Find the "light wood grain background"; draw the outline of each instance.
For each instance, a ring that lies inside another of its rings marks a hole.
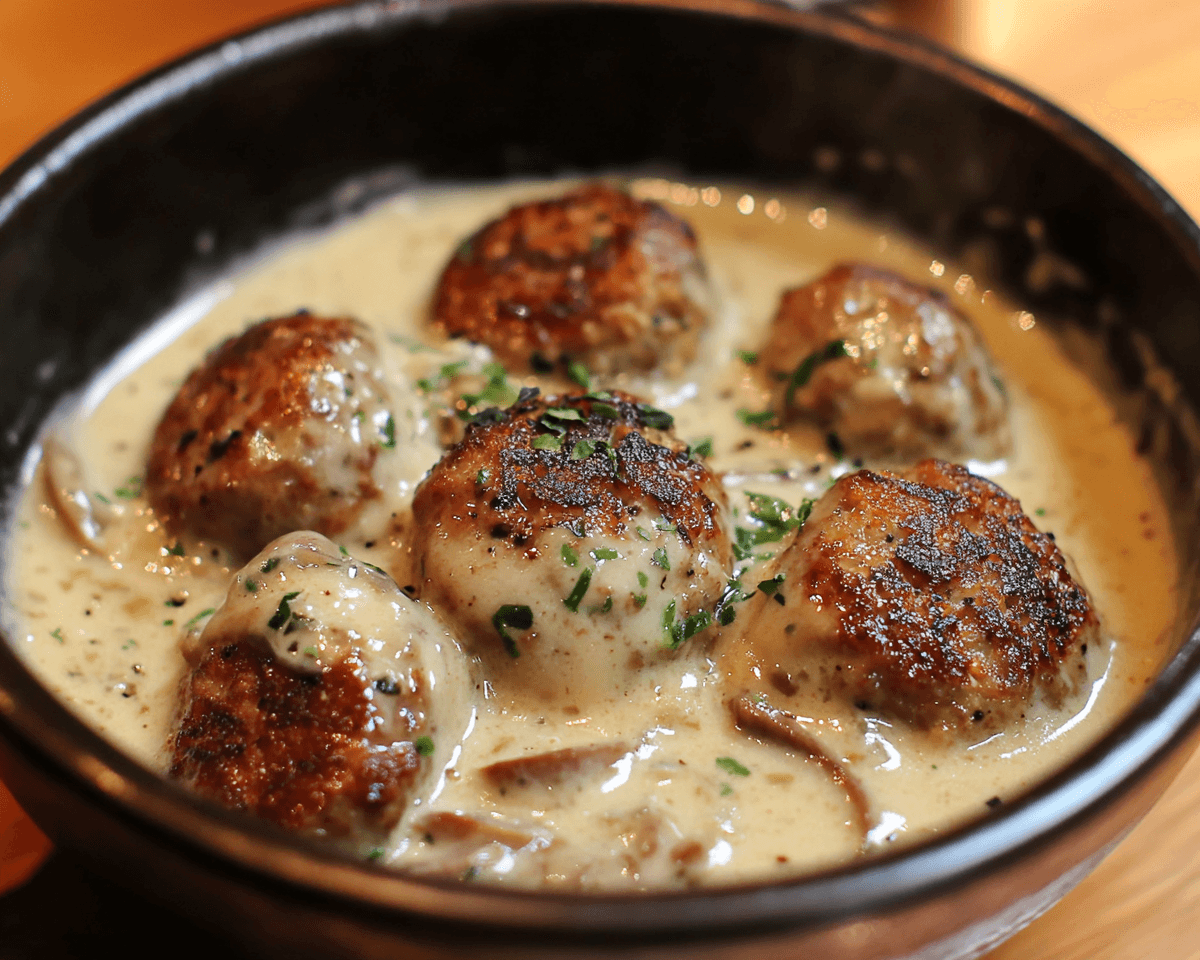
[[[1195,216],[1200,215],[1200,1],[1186,0],[893,0],[868,6],[869,17],[930,36],[1057,102],[1112,140],[1156,177]],[[191,48],[279,14],[319,5],[323,0],[0,0],[0,167],[93,98]],[[992,960],[1200,960],[1200,758],[1197,754],[1162,801],[1120,847],[1060,905],[992,954]],[[42,856],[45,845],[0,787],[0,892],[21,880]]]

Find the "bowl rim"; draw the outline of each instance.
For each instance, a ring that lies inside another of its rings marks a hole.
[[[693,937],[754,924],[760,934],[806,924],[827,924],[893,911],[961,886],[985,867],[1010,867],[1123,796],[1181,749],[1200,723],[1200,616],[1175,655],[1126,717],[1092,747],[1053,777],[985,818],[906,849],[788,879],[652,893],[565,894],[417,878],[349,859],[195,797],[125,756],[71,714],[31,675],[8,640],[0,646],[0,730],[19,754],[121,822],[176,846],[214,869],[298,896],[431,920],[582,935],[599,933],[642,937],[685,931]],[[748,0],[367,0],[302,12],[219,40],[157,68],[92,103],[20,154],[0,175],[0,232],[30,202],[105,140],[213,82],[344,36],[455,16],[480,9],[633,8],[734,17],[858,46],[937,75],[1026,117],[1111,178],[1158,223],[1200,278],[1200,229],[1155,180],[1115,146],[1047,100],[929,42],[883,29],[838,11],[808,11]]]

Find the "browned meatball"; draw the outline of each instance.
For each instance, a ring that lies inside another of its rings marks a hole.
[[[184,383],[155,430],[145,483],[151,505],[174,534],[186,533],[222,544],[244,560],[280,534],[306,528],[333,535],[346,529],[367,501],[380,493],[371,473],[381,452],[394,448],[396,428],[379,359],[369,330],[353,319],[319,317],[304,313],[262,322],[217,347]]]
[[[447,335],[488,345],[502,362],[514,368],[531,369],[577,358],[599,373],[688,362],[694,354],[701,329],[706,325],[711,296],[690,226],[653,202],[640,201],[608,186],[593,183],[558,198],[519,206],[487,225],[465,242],[447,265],[438,283],[434,307],[434,323]]]
[[[386,832],[461,738],[470,712],[465,658],[426,608],[404,596],[387,575],[348,556],[319,534],[301,533],[277,540],[238,574],[225,602],[199,634],[188,639],[184,649],[192,668],[182,688],[180,720],[171,741],[171,774],[205,796],[292,829],[355,838]]]
[[[724,660],[734,685],[764,692],[773,700],[794,695],[844,698],[864,709],[896,716],[921,727],[1002,723],[1039,696],[1054,704],[1076,687],[1086,670],[1080,651],[1097,636],[1098,622],[1086,594],[1073,578],[1051,535],[1038,532],[1016,501],[993,483],[943,461],[925,460],[901,476],[864,471],[842,478],[816,505],[808,521],[770,567],[758,593],[746,603],[746,638],[733,643]]]
[[[1006,397],[981,338],[971,323],[942,293],[916,285],[891,272],[864,265],[839,265],[813,283],[784,292],[760,357],[775,394],[774,404],[783,419],[806,419],[837,435],[847,449],[863,453],[890,454],[906,458],[932,455],[993,459],[1005,453],[1009,440]]]
[[[463,440],[446,454],[415,493],[413,548],[420,572],[420,595],[451,622],[471,649],[483,657],[497,686],[558,700],[624,695],[644,665],[679,647],[709,621],[732,565],[724,492],[716,478],[670,434],[671,417],[620,392],[543,398],[528,389],[511,409],[470,425]]]

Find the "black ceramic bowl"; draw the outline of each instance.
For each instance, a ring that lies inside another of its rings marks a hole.
[[[1128,388],[1144,394],[1142,433],[1177,511],[1179,542],[1194,547],[1196,459],[1188,439],[1189,415],[1143,385],[1147,356],[1161,357],[1192,406],[1200,399],[1200,234],[1174,202],[1118,151],[1045,102],[930,47],[882,34],[854,21],[736,0],[578,3],[398,0],[335,8],[295,18],[199,52],[109,97],[42,141],[0,176],[0,309],[6,341],[0,360],[1,484],[11,491],[44,415],[164,309],[266,239],[341,217],[410,179],[487,179],[612,169],[660,169],[693,176],[804,186],[844,198],[953,256],[985,250],[992,277],[1026,304],[1095,332]],[[51,835],[147,894],[190,907],[254,949],[289,955],[811,957],[965,956],[1022,925],[1068,890],[1146,811],[1184,759],[1200,710],[1200,655],[1194,591],[1184,591],[1175,657],[1130,715],[1097,746],[1049,782],[983,821],[915,849],[786,883],[651,896],[562,896],[422,882],[343,860],[207,806],[124,758],[65,711],[0,643],[0,775]],[[1025,284],[1042,243],[1076,265],[1085,283],[1044,287]]]

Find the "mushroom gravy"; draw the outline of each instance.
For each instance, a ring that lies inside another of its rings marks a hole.
[[[1114,406],[1038,321],[912,243],[805,198],[639,179],[631,192],[663,202],[693,225],[722,302],[695,361],[675,377],[624,372],[595,386],[626,389],[674,415],[676,433],[695,447],[712,445],[707,464],[723,479],[739,523],[749,523],[747,491],[796,502],[818,496],[856,465],[831,452],[822,433],[802,426],[774,431],[761,422],[768,395],[751,367],[781,293],[846,260],[868,261],[943,290],[976,323],[1006,383],[1013,439],[1009,458],[967,465],[1016,496],[1040,529],[1052,530],[1100,615],[1104,642],[1086,650],[1089,681],[1075,698],[1057,708],[1035,703],[1020,723],[975,738],[933,734],[834,703],[805,721],[808,732],[854,781],[850,786],[814,757],[756,739],[733,726],[709,650],[717,626],[688,640],[677,658],[648,667],[624,694],[565,708],[498,694],[480,677],[462,742],[435,744],[440,773],[411,805],[385,845],[356,848],[356,854],[405,870],[567,889],[604,890],[729,883],[789,876],[937,834],[1013,799],[1087,748],[1138,697],[1167,654],[1166,637],[1175,616],[1178,566],[1165,505]],[[402,586],[413,582],[405,516],[416,484],[439,457],[456,396],[484,391],[498,377],[485,348],[438,340],[427,328],[428,299],[440,269],[463,238],[516,202],[552,194],[561,185],[544,183],[409,192],[334,230],[293,240],[187,300],[129,347],[47,430],[77,455],[92,496],[111,513],[104,551],[81,548],[45,494],[44,467],[32,461],[10,540],[10,594],[20,619],[13,641],[39,678],[85,721],[147,766],[164,771],[183,663],[179,641],[222,603],[238,567],[220,547],[168,537],[145,502],[140,483],[154,426],[184,378],[208,350],[256,320],[298,310],[357,317],[374,329],[399,396],[394,447],[379,459],[388,490],[339,541],[350,554],[384,568]],[[558,394],[573,385],[559,374],[498,379]],[[561,764],[548,774],[529,758],[556,752]],[[520,604],[521,582],[499,588]]]

